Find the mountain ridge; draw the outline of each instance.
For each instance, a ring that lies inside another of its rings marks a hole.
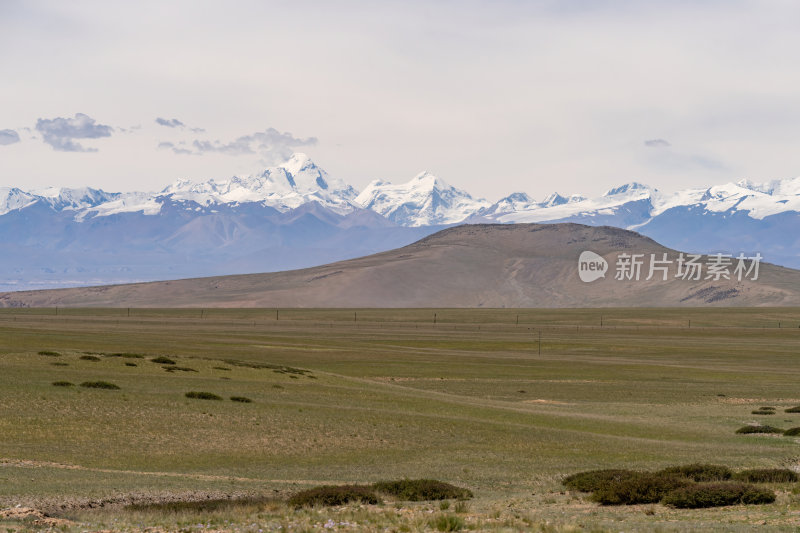
[[[597,197],[551,193],[536,200],[525,192],[514,193],[493,203],[470,195],[428,171],[398,185],[376,179],[360,193],[344,181],[331,176],[304,154],[296,154],[285,163],[253,175],[196,182],[181,179],[156,192],[110,192],[89,188],[52,188],[29,191],[10,187],[0,188],[0,234],[4,253],[0,255],[0,290],[137,281],[302,268],[365,255],[409,244],[446,226],[465,223],[575,223],[633,229],[671,247],[695,253],[759,253],[773,263],[800,268],[800,177],[756,183],[746,180],[667,193],[637,182],[622,184]]]

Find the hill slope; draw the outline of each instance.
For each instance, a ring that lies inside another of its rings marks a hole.
[[[406,247],[365,257],[307,269],[273,273],[203,278],[124,285],[0,294],[0,306],[213,307],[580,307],[609,306],[779,306],[800,305],[800,271],[761,263],[756,281],[753,272],[739,281],[734,271],[736,259],[728,269],[730,279],[706,279],[710,258],[702,258],[704,270],[698,281],[676,277],[678,253],[632,231],[574,224],[520,224],[512,225],[467,225],[446,229]],[[586,284],[578,276],[578,258],[586,249],[603,257],[609,265],[605,277]],[[615,280],[617,262],[620,254],[644,254],[640,279]],[[669,262],[666,278],[658,269],[652,279],[647,281],[651,253],[661,260],[666,252]]]

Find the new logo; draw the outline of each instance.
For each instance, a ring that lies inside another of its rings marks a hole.
[[[579,257],[579,267],[578,271],[580,279],[584,282],[588,283],[604,277],[608,269],[608,263],[603,257],[591,251],[583,251]]]

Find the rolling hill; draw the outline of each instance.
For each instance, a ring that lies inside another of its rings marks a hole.
[[[683,279],[678,271],[681,254],[635,232],[604,226],[598,227],[569,223],[561,224],[465,225],[443,230],[407,246],[387,252],[311,268],[273,273],[225,276],[109,286],[0,293],[0,305],[7,307],[292,307],[588,307],[733,306],[800,306],[800,271],[748,260],[743,263],[747,270],[737,272],[737,257],[724,260],[731,263],[714,275],[714,256],[694,257],[701,270],[696,279]],[[579,258],[584,251],[591,251],[607,263],[606,275],[590,282],[581,281],[578,271]],[[638,279],[633,269],[619,270],[617,265],[626,263],[625,257],[641,264]]]

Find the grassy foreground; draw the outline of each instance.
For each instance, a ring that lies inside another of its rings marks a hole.
[[[316,529],[401,531],[454,529],[505,530],[750,530],[753,526],[793,532],[800,524],[800,485],[788,483],[769,486],[779,494],[775,504],[688,511],[660,506],[601,507],[560,484],[563,477],[578,471],[605,468],[656,469],[678,464],[708,461],[737,469],[763,467],[800,468],[800,438],[773,434],[736,435],[737,428],[756,422],[785,429],[800,426],[800,414],[783,411],[800,403],[800,309],[604,310],[41,310],[0,310],[0,508],[28,506],[71,521],[56,524],[65,529],[213,529],[251,531]],[[317,485],[373,482],[406,477],[439,479],[469,488],[476,496],[467,505],[396,502],[373,506],[294,510],[284,503],[288,494]],[[209,499],[245,498],[244,503],[213,508],[165,508],[146,504]],[[0,517],[0,526],[13,530],[48,526],[31,518]],[[775,406],[775,415],[756,416],[751,411]],[[215,394],[219,399],[186,396],[189,392]]]

